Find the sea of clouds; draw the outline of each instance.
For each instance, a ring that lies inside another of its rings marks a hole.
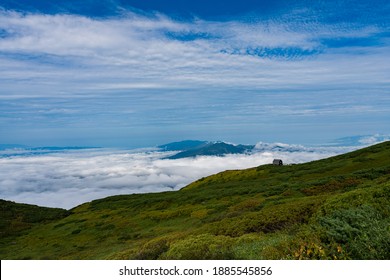
[[[353,150],[358,147],[306,147],[297,145],[258,143],[251,154],[227,155],[223,157],[209,156],[203,156],[171,160],[165,158],[173,152],[164,152],[154,149],[132,150],[105,149],[55,150],[27,150],[23,149],[11,150],[4,150],[0,152],[0,198],[13,201],[52,207],[59,207],[69,209],[85,202],[114,195],[123,194],[157,192],[177,190],[200,178],[230,169],[243,169],[271,163],[274,158],[281,158],[286,163],[302,163],[332,156]]]

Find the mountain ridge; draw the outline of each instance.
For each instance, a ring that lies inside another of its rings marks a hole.
[[[186,150],[199,148],[208,144],[212,142],[209,141],[195,140],[185,140],[181,141],[173,142],[166,144],[164,144],[156,147],[164,151],[181,151]]]
[[[364,149],[329,158],[302,164],[283,166],[264,165],[244,170],[229,170],[196,181],[179,191],[148,194],[120,195],[92,201],[70,209],[67,216],[56,220],[37,224],[19,234],[9,236],[0,242],[0,258],[5,259],[388,259],[390,250],[390,174],[390,142],[385,142]]]
[[[177,159],[190,157],[203,156],[222,156],[230,154],[242,154],[250,152],[255,148],[255,145],[244,145],[238,144],[240,145],[229,144],[221,141],[211,142],[205,142],[207,141],[201,142],[197,145],[190,146],[186,148],[183,147],[182,151],[179,152],[171,156],[167,157],[167,159]],[[182,142],[177,142],[180,143]]]

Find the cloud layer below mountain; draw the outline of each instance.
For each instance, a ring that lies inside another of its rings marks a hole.
[[[170,153],[164,153],[157,151],[133,151],[98,149],[93,149],[73,151],[51,152],[39,154],[6,156],[4,151],[0,161],[0,190],[1,198],[14,201],[53,207],[71,208],[85,202],[113,195],[137,193],[157,192],[177,190],[200,178],[229,169],[242,169],[270,163],[275,158],[282,158],[285,163],[300,163],[327,157],[352,150],[357,147],[327,147],[307,148],[297,145],[293,146],[280,144],[274,145],[259,143],[256,147],[258,152],[248,155],[230,155],[223,157],[201,157],[172,160],[164,159]]]

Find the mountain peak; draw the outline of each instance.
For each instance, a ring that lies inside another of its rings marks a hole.
[[[197,148],[199,148],[206,145],[211,142],[206,141],[196,140],[184,140],[182,141],[174,142],[158,146],[157,148],[158,148],[164,151],[180,151],[192,149]]]
[[[204,142],[201,144],[183,150],[172,156],[168,157],[168,159],[177,159],[190,157],[203,156],[223,156],[227,154],[240,154],[247,153],[253,150],[254,145],[241,145],[229,144],[222,141],[217,141],[215,142]]]

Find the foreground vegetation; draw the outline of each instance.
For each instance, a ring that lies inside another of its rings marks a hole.
[[[390,259],[390,141],[333,158],[297,165],[279,166],[267,165],[240,171],[227,171],[196,181],[180,191],[150,194],[124,195],[111,197],[86,203],[68,211],[28,206],[0,201],[2,219],[0,253],[1,259]]]

